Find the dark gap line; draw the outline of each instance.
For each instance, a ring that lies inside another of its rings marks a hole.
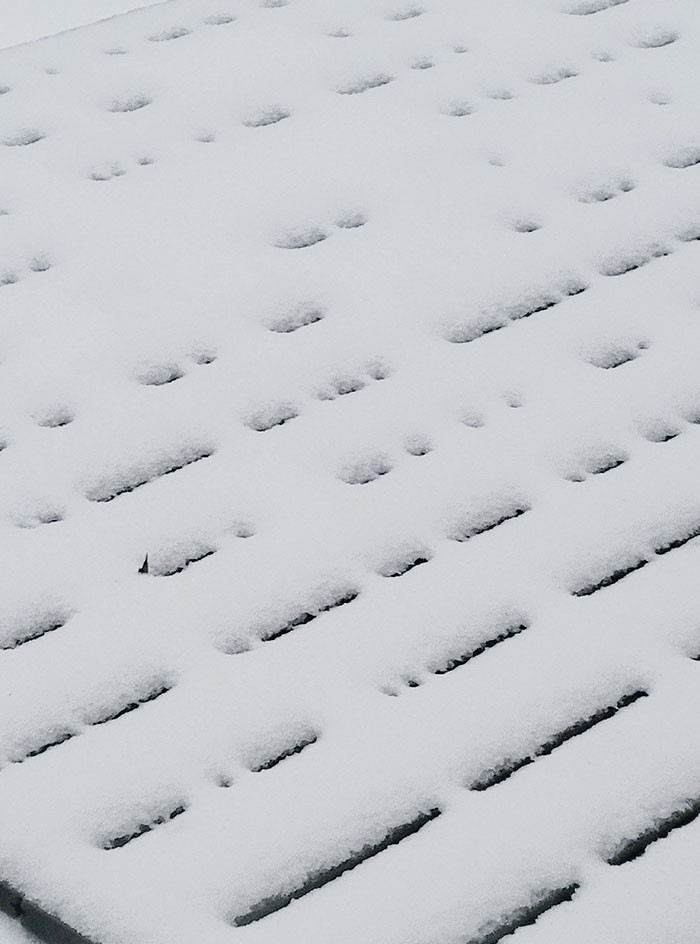
[[[622,844],[620,848],[607,859],[608,864],[616,866],[624,864],[641,856],[651,844],[666,837],[674,830],[689,824],[700,816],[700,799],[695,799],[687,802],[685,807],[674,812],[659,823],[642,832],[639,836]]]
[[[44,744],[37,748],[30,751],[24,755],[24,757],[15,762],[21,763],[30,758],[41,755],[50,749],[66,742],[74,737],[78,736],[79,732],[65,731],[52,741]]]
[[[552,309],[566,299],[580,294],[587,290],[588,286],[577,281],[575,284],[562,290],[561,295],[550,294],[545,296],[538,302],[516,304],[485,316],[497,319],[489,324],[479,324],[467,325],[460,329],[456,328],[447,339],[451,343],[470,343],[486,335],[507,327],[517,321],[528,318],[537,313]]]
[[[132,492],[136,489],[182,469],[196,462],[200,461],[213,455],[213,451],[207,451],[196,455],[191,458],[178,462],[170,467],[165,468],[164,470],[145,477],[136,479],[131,482],[121,485],[114,486],[109,493],[88,494],[88,500],[104,503],[111,501],[120,495]]]
[[[535,752],[537,756],[546,756],[570,739],[579,735],[605,720],[611,718],[620,710],[634,703],[644,697],[648,697],[648,693],[643,690],[638,690],[620,698],[615,705],[608,706],[595,712],[589,717],[571,725],[552,737]]]
[[[525,766],[534,763],[535,757],[528,756],[517,760],[508,762],[497,768],[483,775],[469,786],[469,789],[475,791],[483,791],[506,780],[514,773]]]
[[[278,629],[265,634],[261,637],[262,641],[273,641],[287,634],[295,629],[312,621],[317,617],[318,613],[303,612],[289,621]]]
[[[578,721],[557,733],[537,748],[532,754],[513,761],[507,761],[497,768],[487,771],[471,784],[469,788],[476,791],[483,791],[506,780],[519,769],[536,761],[538,757],[546,756],[571,739],[584,733],[603,721],[613,717],[619,711],[649,694],[645,691],[637,689],[635,692],[622,696],[615,704],[598,710],[586,718]]]
[[[171,690],[171,686],[161,686],[142,698],[130,702],[121,708],[105,717],[91,723],[91,726],[96,726],[108,723],[121,717],[156,699]]]
[[[432,670],[434,675],[444,675],[466,664],[474,658],[482,654],[487,650],[519,634],[530,627],[526,622],[521,624],[510,626],[494,637],[492,637],[481,643],[461,656],[450,659],[445,665],[440,668]]]
[[[216,553],[216,549],[209,549],[196,556],[186,558],[183,563],[173,569],[157,572],[152,572],[155,577],[168,577],[182,572],[192,564],[208,558]]]
[[[273,641],[312,621],[322,614],[352,602],[359,596],[359,591],[351,589],[329,603],[321,606],[315,606],[303,611],[276,629],[265,632],[260,637],[263,642]]]
[[[637,354],[629,354],[609,363],[594,363],[594,366],[604,370],[613,370],[625,365],[626,364],[631,363],[637,359]]]
[[[648,264],[652,259],[645,259],[636,262],[628,261],[630,262],[621,263],[619,267],[607,271],[603,271],[602,274],[608,277],[617,277],[637,270]]]
[[[139,381],[142,386],[148,386],[161,387],[172,383],[184,377],[184,373],[177,373],[168,376],[164,379]]]
[[[398,569],[390,573],[385,573],[382,575],[389,578],[393,578],[401,576],[407,573],[411,570],[420,565],[429,562],[430,558],[418,557],[413,560],[396,566],[401,569]]]
[[[482,525],[475,525],[467,529],[464,534],[455,538],[456,541],[463,543],[474,537],[491,531],[508,521],[515,519],[521,516],[531,509],[525,506],[522,506],[501,515],[500,517]]]
[[[589,287],[588,285],[578,281],[563,290],[564,298],[575,297],[587,291]]]
[[[478,328],[478,333],[465,339],[462,343],[468,343],[479,338],[490,334],[507,327],[511,323],[508,321],[503,322],[495,322],[489,325],[485,325]]]
[[[491,930],[469,940],[466,944],[498,944],[504,937],[514,934],[519,928],[534,925],[540,916],[558,905],[571,900],[580,886],[577,882],[567,886],[550,891],[542,895],[534,904],[521,907],[513,912],[511,916]]]
[[[88,727],[99,726],[122,716],[161,696],[171,690],[171,686],[162,686],[142,698],[129,703],[106,717],[87,724]],[[84,731],[78,730],[70,731],[66,730],[55,739],[27,752],[24,756],[15,761],[15,763],[22,763],[28,759],[38,756],[53,748],[81,735]]]
[[[294,900],[324,886],[362,863],[417,832],[441,814],[440,808],[434,808],[426,813],[421,813],[410,821],[387,832],[384,838],[378,842],[364,845],[358,852],[351,854],[335,866],[310,873],[302,884],[291,892],[268,897],[256,903],[246,912],[233,919],[233,924],[238,927],[250,924],[286,907]]]
[[[38,627],[31,631],[29,635],[22,636],[22,638],[13,640],[11,643],[0,646],[1,651],[6,651],[18,648],[26,643],[39,639],[46,635],[63,627],[68,622],[67,618],[57,620],[45,626]]]
[[[335,601],[318,608],[319,613],[329,612],[331,610],[351,602],[359,596],[359,591],[349,590],[347,593],[340,597]]]
[[[125,834],[109,839],[101,847],[107,851],[123,847],[137,838],[148,833],[156,827],[174,819],[178,816],[184,813],[187,809],[187,805],[181,804],[166,815],[159,816],[147,824],[142,824],[133,832],[129,834]]]
[[[597,475],[602,474],[615,469],[619,467],[625,463],[626,459],[611,459],[608,463],[601,466],[593,470],[592,470],[591,474]]]
[[[572,595],[580,597],[590,595],[621,580],[628,575],[650,563],[654,559],[645,557],[626,567],[619,568],[596,583],[587,585],[577,590],[572,591]],[[695,525],[689,532],[682,536],[671,540],[654,548],[653,555],[661,556],[671,551],[682,547],[694,539],[700,536],[700,525]]]
[[[252,772],[260,772],[271,769],[287,758],[300,753],[307,747],[317,742],[319,735],[314,735],[299,742],[293,746],[283,751],[278,755],[267,761],[259,765],[252,768]]]
[[[633,564],[617,569],[596,583],[587,585],[577,590],[572,591],[572,595],[579,597],[591,595],[609,586],[613,585],[632,573],[646,566],[650,562],[646,557],[638,560]]]
[[[267,419],[261,418],[254,418],[247,424],[252,431],[262,432],[269,431],[277,427],[282,426],[296,418],[298,418],[300,414],[296,411],[289,414],[281,415]]]
[[[667,553],[670,551],[681,547],[700,535],[700,525],[696,525],[686,536],[672,540],[665,544],[659,546],[654,549],[654,553],[659,556]]]
[[[649,252],[649,256],[641,256],[634,258],[622,259],[618,264],[610,263],[600,270],[602,275],[609,277],[616,277],[639,269],[657,259],[668,257],[675,251],[671,248],[667,248],[657,247]]]

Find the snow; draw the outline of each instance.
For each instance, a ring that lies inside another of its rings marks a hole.
[[[0,20],[2,24],[1,49],[37,40],[59,32],[77,28],[108,18],[167,1],[168,0],[153,0],[149,3],[140,3],[136,0],[61,0],[60,5],[48,0],[30,0],[20,3],[15,0],[0,0]]]
[[[22,928],[18,923],[10,917],[0,912],[0,931],[2,934],[2,940],[8,944],[37,944],[37,938]]]
[[[23,898],[24,917],[0,914],[0,936],[14,944],[52,916],[93,944],[327,944],[493,944],[511,932],[518,944],[696,944],[700,819],[665,829],[700,799],[697,462],[700,455],[697,260],[700,139],[695,131],[700,20],[690,0],[514,0],[378,3],[367,0],[171,0],[158,4],[5,2],[0,78],[0,533],[0,884]],[[612,865],[622,847],[653,829],[659,834],[634,860]]]

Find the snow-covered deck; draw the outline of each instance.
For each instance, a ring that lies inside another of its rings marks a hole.
[[[0,709],[0,885],[2,941],[26,940],[19,918],[53,944],[493,944],[512,933],[519,944],[697,944],[700,918],[700,646],[700,281],[700,133],[697,126],[700,17],[694,0],[267,0],[172,0],[84,26],[85,5],[52,36],[0,52]],[[125,4],[104,3],[90,19],[123,12]]]

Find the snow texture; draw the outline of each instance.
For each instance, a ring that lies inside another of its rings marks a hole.
[[[697,944],[700,924],[700,496],[700,141],[697,70],[700,22],[696,0],[180,0],[147,4],[117,0],[2,0],[0,89],[0,940],[15,944],[498,944]]]

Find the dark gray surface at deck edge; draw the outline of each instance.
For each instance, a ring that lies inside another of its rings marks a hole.
[[[99,942],[86,937],[57,917],[51,914],[29,899],[7,882],[0,880],[0,910],[16,920],[24,929],[33,934],[44,944],[99,944]]]

